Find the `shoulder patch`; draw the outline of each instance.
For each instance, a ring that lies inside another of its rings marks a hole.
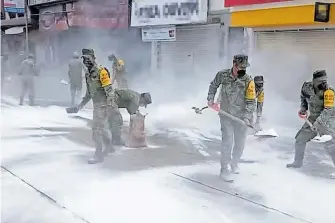
[[[105,87],[111,84],[111,82],[108,72],[107,73],[106,69],[102,68],[100,70],[99,68],[99,73],[100,81],[102,85],[102,87]]]
[[[327,89],[324,93],[324,107],[327,108],[334,108],[334,96],[335,94],[333,90],[331,89]]]
[[[257,100],[258,103],[263,103],[264,101],[264,90],[262,90],[262,92],[258,95]]]
[[[246,92],[245,98],[248,100],[254,100],[256,97],[255,84],[253,80],[251,80],[248,85]]]

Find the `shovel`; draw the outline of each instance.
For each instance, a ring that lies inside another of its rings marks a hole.
[[[317,132],[316,131],[317,135],[318,136],[316,136],[310,141],[318,143],[324,143],[332,140],[332,136],[330,135],[325,135],[319,136],[321,135]],[[313,128],[313,124],[308,120],[307,115],[306,117],[302,117],[303,120],[309,125],[311,129]]]
[[[219,113],[238,123],[242,125],[246,125],[246,123],[242,120],[220,109],[218,104],[213,104],[213,105],[211,108],[213,109]],[[264,130],[258,131],[253,135],[260,138],[271,138],[278,137],[278,135],[273,128],[268,130]],[[210,107],[207,106],[206,106],[202,108],[192,107],[193,110],[195,110],[196,114],[202,114],[202,111]],[[246,126],[250,128],[254,130],[256,129],[251,125],[248,125]]]

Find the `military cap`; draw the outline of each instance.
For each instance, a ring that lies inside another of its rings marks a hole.
[[[92,49],[82,49],[82,55],[85,56],[93,56],[91,57],[95,58],[94,50]]]
[[[74,52],[73,54],[73,58],[79,58],[80,56],[78,52]]]
[[[325,70],[318,70],[314,72],[313,75],[313,79],[324,77],[328,76],[327,75]]]
[[[148,91],[147,93],[141,93],[141,97],[143,98],[145,103],[147,104],[151,104],[152,102],[151,95]]]
[[[33,54],[29,54],[27,58],[30,59],[35,59],[35,56]]]
[[[258,83],[264,83],[264,79],[263,76],[255,76],[254,78],[254,82],[257,84]]]
[[[244,68],[248,67],[251,65],[248,62],[248,56],[244,54],[236,54],[238,55],[234,55],[233,60],[233,62],[238,64],[239,65]]]

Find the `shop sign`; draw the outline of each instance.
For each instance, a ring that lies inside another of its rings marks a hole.
[[[25,9],[24,11],[24,0],[4,0],[4,10],[5,12],[18,13],[24,13]]]
[[[167,27],[155,28],[156,27],[148,28],[142,28],[142,40],[143,42],[162,41],[175,41],[176,39],[176,30],[175,26],[171,27]]]
[[[203,23],[207,22],[208,0],[159,0],[161,1],[153,0],[133,0],[132,4],[131,19],[131,26],[134,27],[146,26],[163,25],[189,24],[196,23]]]
[[[291,0],[224,0],[224,6],[227,7],[242,6],[258,4],[262,4],[273,3],[280,2],[293,1]]]
[[[117,4],[113,1],[102,1],[98,4],[93,2],[84,2],[80,1],[74,3],[73,11],[68,15],[69,21],[70,26],[74,26],[96,28],[110,29],[113,28],[125,28],[129,26],[128,4],[124,4],[121,0]]]

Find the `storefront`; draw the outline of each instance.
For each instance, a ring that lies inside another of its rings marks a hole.
[[[335,72],[335,63],[331,62],[332,58],[335,58],[335,4],[323,5],[318,8],[318,15],[316,19],[327,19],[327,14],[329,17],[329,22],[315,22],[315,10],[317,6],[313,3],[306,5],[285,6],[273,8],[238,11],[232,12],[231,22],[231,26],[236,27],[246,27],[253,28],[254,34],[254,49],[259,53],[265,52],[273,55],[278,54],[285,54],[289,57],[296,54],[296,58],[301,57],[310,69],[326,69],[330,72]],[[326,10],[329,5],[329,11]]]
[[[146,62],[140,54],[134,54],[134,50],[142,51],[143,54],[147,53],[150,56],[150,46],[142,43],[139,31],[135,30],[129,29],[129,12],[128,1],[122,0],[104,1],[106,0],[80,0],[75,2],[56,0],[30,0],[30,6],[37,10],[39,17],[39,33],[38,44],[40,58],[45,59],[47,64],[61,65],[65,67],[74,52],[76,51],[80,52],[82,48],[88,47],[94,49],[99,62],[108,66],[109,63],[107,59],[108,54],[113,53],[124,60],[128,71],[135,70],[131,66],[141,61],[146,64],[147,67],[150,62],[150,58]]]
[[[132,15],[131,20],[131,26],[138,27],[147,30],[155,30],[155,36],[151,39],[153,48],[152,53],[152,60],[151,62],[153,70],[157,69],[161,71],[171,73],[169,74],[183,75],[204,69],[215,69],[215,65],[219,63],[219,59],[224,55],[224,49],[226,28],[223,14],[216,17],[214,20],[208,19],[208,0],[199,0],[192,5],[189,1],[183,0],[173,1],[166,1],[162,2],[151,0],[141,0],[139,1],[133,1]],[[169,34],[169,30],[165,31],[168,38],[163,39],[164,33],[164,27],[172,27]],[[172,6],[178,1],[178,8]],[[171,2],[171,6],[166,3]]]

